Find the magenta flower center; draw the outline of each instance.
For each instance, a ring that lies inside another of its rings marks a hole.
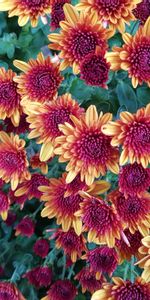
[[[146,290],[145,292],[142,287],[139,284],[135,283],[128,282],[126,285],[119,288],[113,292],[115,294],[116,300],[148,300],[149,295],[148,297]]]
[[[137,44],[135,48],[135,45],[134,47],[131,51],[130,58],[131,67],[130,68],[131,74],[137,77],[141,80],[144,81],[148,81],[150,77],[150,39],[144,37],[142,41]]]
[[[129,129],[126,135],[125,144],[129,148],[133,149],[136,154],[136,155],[146,153],[150,154],[150,121],[149,123],[145,123],[135,122],[129,127]]]
[[[83,198],[78,195],[79,194],[68,196],[69,197],[64,197],[64,191],[63,189],[62,194],[60,190],[57,192],[60,194],[56,195],[56,202],[57,208],[62,214],[70,216],[73,216],[76,211],[79,210],[80,206],[79,204],[83,201]]]
[[[0,80],[0,105],[4,106],[4,110],[8,111],[9,112],[10,108],[12,111],[12,108],[18,107],[20,102],[21,97],[20,96],[17,92],[17,84],[13,82],[9,81],[1,82]]]
[[[9,299],[10,300],[17,300],[19,299],[17,295],[15,295],[15,291],[10,287],[5,285],[2,287],[1,285],[0,290],[0,299],[3,300]]]
[[[97,8],[101,8],[102,9],[106,12],[110,14],[116,11],[121,7],[123,3],[122,2],[124,1],[120,0],[96,0],[95,3],[97,7]]]
[[[20,0],[20,4],[25,8],[31,11],[33,15],[35,15],[41,10],[39,9],[47,8],[48,8],[48,7],[50,4],[50,0]]]
[[[10,176],[17,171],[17,172],[21,174],[24,170],[26,166],[26,160],[25,162],[26,157],[24,151],[12,152],[6,150],[5,152],[0,152],[0,165],[1,169],[6,170]]]
[[[64,20],[65,16],[64,14],[63,7],[65,3],[69,3],[71,1],[67,0],[56,0],[52,5],[51,20],[51,25],[54,29],[59,28],[59,22],[63,20]]]

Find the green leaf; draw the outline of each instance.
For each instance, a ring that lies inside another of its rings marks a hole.
[[[71,86],[69,91],[76,100],[80,103],[81,103],[85,102],[89,100],[91,95],[92,95],[93,89],[93,87],[91,86],[87,86],[84,81],[80,79],[77,76],[72,82]]]
[[[148,87],[139,87],[136,92],[137,94],[138,101],[142,104],[147,105],[150,101],[150,88]]]
[[[136,95],[133,89],[127,84],[122,81],[120,81],[117,86],[116,90],[118,98],[120,105],[121,106],[125,105],[128,111],[132,112],[132,113],[136,111],[137,109],[137,100]]]
[[[77,300],[86,300],[86,299],[85,295],[80,294],[74,299]]]

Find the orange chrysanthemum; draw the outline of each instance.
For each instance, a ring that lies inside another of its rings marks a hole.
[[[43,174],[47,174],[48,172],[48,166],[46,162],[41,162],[40,159],[40,154],[38,153],[34,155],[30,158],[30,166],[34,169],[40,169]]]
[[[75,74],[79,73],[79,64],[82,59],[88,54],[92,52],[95,52],[96,46],[99,46],[105,50],[107,47],[107,43],[106,41],[109,36],[109,31],[103,28],[100,21],[98,21],[98,16],[95,14],[90,14],[82,12],[79,14],[76,8],[69,4],[64,4],[65,21],[60,21],[61,30],[59,34],[54,33],[49,35],[49,40],[53,43],[49,45],[50,49],[60,50],[60,56],[63,60],[60,66],[61,70],[62,70],[69,66],[73,66],[73,71]]]
[[[14,190],[17,188],[19,182],[21,182],[26,179],[29,180],[30,178],[30,174],[27,168],[29,164],[28,163],[25,150],[24,148],[25,144],[25,140],[19,139],[19,137],[20,136],[11,134],[10,136],[4,132],[2,130],[0,133],[0,178],[2,178],[6,183],[11,182],[11,189]]]
[[[57,138],[55,142],[59,144],[54,153],[60,155],[59,161],[64,162],[69,161],[66,170],[69,172],[67,178],[67,183],[71,182],[79,173],[82,181],[86,180],[85,181],[87,185],[91,185],[94,181],[94,179],[99,177],[100,174],[105,175],[107,169],[108,169],[117,174],[119,170],[118,165],[118,149],[113,148],[110,144],[110,138],[103,134],[101,130],[102,126],[111,120],[112,116],[109,112],[103,115],[102,111],[98,117],[98,114],[95,106],[91,105],[87,110],[85,114],[78,119],[73,116],[71,118],[73,122],[73,126],[66,122],[65,124],[58,126],[64,135]]]
[[[10,118],[14,126],[18,126],[20,119],[20,115],[22,111],[20,105],[21,97],[17,90],[17,85],[14,81],[14,77],[16,76],[16,73],[9,69],[7,72],[4,68],[0,68],[0,119],[5,120],[6,118]]]
[[[32,27],[36,27],[38,22],[39,17],[50,13],[50,0],[5,0],[1,0],[0,3],[0,11],[9,11],[9,17],[18,16],[18,23],[20,26],[24,26],[30,19]]]
[[[0,285],[0,299],[3,300],[7,300],[5,299],[12,300],[26,300],[21,293],[14,284],[7,282],[2,282],[1,280]]]
[[[142,235],[144,236],[148,234],[150,226],[150,194],[148,193],[143,193],[139,196],[135,195],[129,195],[126,199],[125,196],[118,190],[116,190],[111,192],[108,196],[108,198],[114,205],[120,218],[124,228],[129,228],[130,231],[133,235],[136,230],[139,230]]]
[[[16,60],[14,60],[14,65],[19,69],[25,73],[15,77],[14,79],[18,84],[19,91],[22,96],[22,102],[21,100],[22,105],[29,101],[34,102],[47,102],[53,99],[53,98],[57,93],[58,88],[63,78],[60,73],[59,70],[59,63],[58,61],[54,63],[52,62],[50,57],[49,56],[45,58],[44,57],[42,53],[39,53],[36,60],[30,59],[27,63],[22,61]]]
[[[142,277],[146,282],[150,282],[150,235],[149,235],[145,237],[144,237],[141,242],[142,242],[142,246],[139,249],[140,260],[135,264],[138,264],[140,268],[144,268],[144,270],[141,276],[142,276]]]
[[[50,218],[56,217],[58,225],[62,224],[63,231],[68,231],[72,227],[74,227],[76,233],[80,235],[82,227],[82,223],[80,219],[73,214],[78,211],[80,207],[79,205],[81,201],[83,201],[82,197],[78,193],[79,189],[88,189],[87,185],[78,185],[78,191],[75,187],[74,181],[70,184],[66,184],[66,178],[67,174],[63,173],[62,177],[57,179],[53,178],[50,179],[50,186],[42,186],[38,189],[44,193],[40,200],[46,201],[45,207],[41,212],[42,217],[46,217]],[[94,194],[101,193],[105,192],[109,187],[109,183],[102,181],[98,181],[98,184],[94,183],[90,188],[90,192]]]
[[[75,216],[80,218],[83,224],[83,226],[82,230],[86,232],[88,232],[88,242],[93,242],[97,244],[101,244],[103,243],[108,245],[108,247],[114,247],[115,243],[115,238],[120,239],[121,237],[122,226],[119,218],[114,208],[106,204],[102,198],[96,198],[91,196],[87,193],[82,191],[80,194],[85,198],[82,199],[84,200],[80,202],[80,209],[74,214]]]
[[[126,111],[120,113],[120,120],[114,121],[116,122],[111,122],[103,126],[102,131],[105,134],[112,137],[111,144],[113,147],[121,145],[123,150],[120,157],[120,164],[123,165],[129,160],[132,165],[135,162],[142,165],[145,169],[150,161],[150,103],[145,107],[147,108],[142,108],[138,110],[136,114],[132,114]]]
[[[132,36],[128,33],[123,34],[123,39],[125,43],[121,48],[119,47],[114,47],[112,52],[107,53],[106,57],[107,57],[108,62],[112,63],[111,64],[111,69],[115,71],[121,69],[128,71],[129,76],[132,80],[132,84],[135,89],[140,83],[140,85],[144,82],[148,84],[149,88],[150,86],[150,17],[149,17],[143,27],[141,26],[135,35],[136,36]]]
[[[91,0],[81,0],[79,4],[77,6],[78,9],[82,11],[85,10],[89,13],[90,13],[94,12],[98,14],[100,20],[103,21],[107,21],[109,25],[113,32],[114,34],[117,28],[122,34],[125,30],[125,24],[129,24],[130,21],[135,19],[132,10],[137,7],[135,6],[143,0]]]
[[[130,280],[125,281],[122,279],[114,276],[113,280],[114,284],[109,283],[103,284],[103,288],[102,289],[95,292],[90,300],[132,300],[130,299],[139,300],[149,300],[150,298],[150,284],[145,282],[141,277],[137,277],[135,282],[133,284]]]
[[[40,161],[46,161],[50,158],[54,156],[54,150],[57,145],[56,138],[61,135],[61,131],[59,129],[59,124],[62,124],[66,122],[72,123],[71,118],[71,114],[78,118],[80,117],[84,110],[80,108],[77,102],[71,98],[71,94],[65,94],[61,96],[49,103],[41,104],[37,103],[30,105],[29,112],[29,116],[27,119],[28,122],[31,123],[30,127],[32,130],[28,137],[33,138],[39,137],[37,143],[42,144],[40,155]]]

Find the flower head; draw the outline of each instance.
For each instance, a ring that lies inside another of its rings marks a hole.
[[[124,228],[129,228],[129,229],[132,234],[137,230],[139,230],[143,236],[147,235],[149,231],[150,225],[150,194],[146,193],[141,194],[140,196],[134,195],[130,195],[129,194],[127,198],[123,197],[125,196],[117,190],[111,192],[108,197],[109,199],[114,205],[120,218]]]
[[[142,2],[138,4],[136,8],[133,11],[134,16],[138,19],[140,20],[141,24],[144,24],[149,16],[150,14],[150,1],[148,0],[142,0]]]
[[[36,255],[40,256],[41,258],[45,258],[49,252],[49,242],[45,239],[39,239],[39,241],[38,239],[34,245],[33,249]]]
[[[106,22],[108,23],[114,34],[117,28],[122,34],[125,30],[125,24],[127,24],[132,20],[134,20],[134,16],[132,12],[132,11],[141,0],[90,0],[81,0],[77,7],[80,11],[85,10],[89,13],[92,13],[93,11],[98,14],[100,21],[108,21]]]
[[[30,284],[34,285],[36,288],[47,287],[51,284],[52,278],[52,272],[51,268],[50,268],[46,266],[45,267],[39,266],[40,267],[36,267],[27,272],[27,273],[23,276],[29,280]]]
[[[139,268],[144,268],[144,272],[143,270],[141,277],[142,275],[142,277],[146,282],[150,282],[150,235],[149,235],[145,237],[141,240],[142,244],[140,248],[138,249],[139,251],[140,260],[135,264],[137,264],[141,267]]]
[[[99,86],[103,88],[107,88],[106,82],[108,81],[108,76],[110,65],[106,60],[100,48],[97,48],[95,54],[94,52],[87,55],[81,61],[79,68],[80,68],[81,78],[85,80],[86,84],[94,86]]]
[[[69,162],[65,170],[69,171],[66,182],[69,183],[79,174],[80,174],[81,181],[85,181],[87,185],[91,185],[94,181],[94,179],[99,177],[101,174],[105,175],[107,169],[108,169],[117,174],[119,170],[118,165],[118,149],[113,148],[110,144],[110,138],[103,134],[101,130],[102,126],[112,119],[112,117],[110,113],[103,114],[102,111],[99,116],[97,112],[96,107],[91,105],[87,110],[85,114],[79,119],[75,117],[71,117],[73,124],[73,126],[66,122],[64,125],[59,126],[63,134],[63,136],[58,137],[55,141],[59,144],[55,151],[56,154],[60,155],[59,161],[62,162],[69,161]]]
[[[20,119],[20,115],[22,110],[20,105],[21,97],[17,90],[17,84],[14,80],[14,78],[16,74],[11,70],[9,69],[7,72],[4,68],[0,68],[0,119],[5,120],[6,118],[10,118],[14,126],[18,126]]]
[[[95,292],[97,289],[101,288],[103,280],[103,277],[99,278],[101,279],[96,279],[95,272],[90,270],[88,267],[84,267],[75,277],[75,279],[79,280],[80,283],[82,288],[82,293],[86,293],[84,292],[89,291],[91,293]]]
[[[33,235],[34,231],[35,225],[31,218],[27,216],[26,216],[17,224],[16,228],[16,232],[15,234],[16,236],[20,235],[29,237]]]
[[[39,17],[44,15],[50,13],[50,0],[33,0],[35,1],[27,0],[7,0],[7,2],[4,0],[2,0],[0,3],[0,11],[9,11],[9,17],[18,16],[18,23],[20,26],[24,26],[30,19],[32,27],[36,27],[37,26]]]
[[[150,294],[150,284],[146,283],[145,282],[142,278],[138,277],[134,283],[130,282],[129,280],[125,281],[124,282],[121,278],[115,277],[113,278],[114,284],[108,283],[104,284],[102,289],[95,292],[93,295],[91,300],[108,300],[106,299],[113,300],[126,300],[130,299],[139,300],[149,300]]]
[[[125,166],[121,167],[119,174],[119,189],[126,197],[128,194],[131,195],[139,194],[141,193],[148,189],[150,185],[150,169],[148,168],[142,168],[144,167],[140,164],[134,163],[133,164],[129,164]]]
[[[67,300],[74,300],[76,296],[77,292],[75,287],[70,280],[57,280],[51,287],[49,291],[48,292],[47,296],[41,299],[42,300]]]
[[[65,3],[69,3],[72,1],[70,0],[52,0],[50,1],[51,9],[51,22],[50,24],[51,30],[54,30],[60,27],[59,23],[61,23],[59,22],[65,19],[65,17],[63,7]]]
[[[60,66],[61,70],[62,70],[69,66],[73,66],[73,71],[75,74],[79,73],[79,64],[84,57],[90,53],[95,52],[96,46],[99,46],[106,51],[107,45],[106,41],[109,34],[107,30],[103,28],[96,14],[90,14],[86,13],[86,14],[82,12],[79,14],[76,8],[71,5],[67,3],[63,6],[65,17],[65,21],[61,21],[60,24],[61,30],[59,34],[54,33],[49,35],[49,40],[53,43],[49,45],[50,49],[60,50],[60,56],[63,60]]]
[[[26,300],[21,293],[14,284],[7,282],[2,282],[1,280],[0,285],[0,300],[7,300],[5,299],[14,300]]]
[[[118,264],[118,256],[116,251],[114,248],[110,248],[106,246],[101,246],[103,247],[94,248],[96,249],[87,252],[83,257],[85,259],[86,259],[90,266],[90,270],[95,272],[96,273],[96,277],[98,280],[101,276],[101,273],[108,273],[111,277],[112,275],[112,274],[115,270]]]
[[[114,47],[112,52],[107,53],[107,59],[111,64],[111,69],[113,70],[117,70],[122,69],[126,71],[128,71],[129,76],[132,80],[132,84],[135,89],[140,83],[140,85],[144,82],[148,84],[149,88],[150,86],[150,31],[150,17],[149,17],[143,27],[142,26],[138,29],[137,33],[133,36],[132,36],[128,33],[123,34],[123,39],[125,43],[121,48],[117,47]]]
[[[10,201],[8,197],[4,192],[0,190],[0,214],[3,220],[6,221],[8,214],[9,207],[10,203]]]
[[[53,63],[48,55],[45,59],[42,53],[39,53],[36,60],[30,59],[27,63],[22,61],[16,60],[14,61],[14,65],[19,69],[25,73],[23,73],[19,74],[21,75],[15,77],[15,82],[17,82],[19,91],[22,96],[22,102],[21,100],[22,105],[23,105],[28,108],[29,103],[28,102],[28,101],[33,102],[42,102],[40,103],[46,102],[52,100],[55,95],[57,94],[57,90],[63,78],[62,77],[59,71],[59,63],[57,62]],[[29,105],[29,109],[30,111],[30,107]]]
[[[144,107],[140,109],[134,114],[132,114],[126,111],[120,113],[120,120],[103,125],[102,132],[105,134],[112,137],[111,145],[116,146],[122,145],[122,152],[120,158],[120,164],[123,165],[129,160],[132,165],[135,162],[142,165],[145,169],[150,161],[150,104],[148,104],[145,109]]]
[[[118,217],[114,208],[106,204],[102,198],[97,198],[93,197],[86,193],[82,192],[82,196],[84,197],[83,201],[80,204],[80,210],[74,214],[79,217],[80,217],[83,223],[83,230],[87,232],[88,232],[88,241],[90,242],[94,242],[98,244],[105,243],[109,246],[107,247],[113,247],[115,244],[115,238],[121,239],[120,238],[120,233],[122,229],[120,221]]]
[[[32,168],[33,169],[40,169],[41,171],[44,175],[48,173],[48,166],[46,162],[41,162],[40,159],[40,154],[38,153],[34,155],[30,158],[30,165]]]
[[[30,174],[27,168],[29,164],[28,163],[25,150],[24,148],[25,144],[25,141],[21,139],[20,140],[18,135],[16,135],[10,134],[10,136],[6,133],[2,131],[0,133],[0,176],[7,184],[10,180],[12,190],[15,190],[17,187],[19,182],[21,182],[25,179],[30,179]]]
[[[55,234],[56,242],[56,248],[62,248],[64,251],[65,255],[69,255],[71,258],[72,262],[76,262],[76,261],[78,257],[80,258],[82,254],[82,252],[85,252],[86,250],[85,242],[86,242],[83,236],[83,235],[78,236],[73,229],[71,229],[67,232],[63,232],[63,231],[59,229]]]
[[[31,123],[30,127],[32,130],[28,137],[31,138],[38,138],[38,143],[42,143],[42,147],[40,153],[40,160],[45,161],[54,156],[54,150],[57,145],[56,141],[56,137],[60,136],[61,132],[59,129],[59,125],[67,122],[72,123],[70,115],[73,115],[78,118],[80,117],[84,110],[80,108],[77,102],[71,98],[71,94],[65,94],[60,96],[54,100],[50,103],[40,104],[37,103],[30,106],[29,116],[27,119],[28,122]]]

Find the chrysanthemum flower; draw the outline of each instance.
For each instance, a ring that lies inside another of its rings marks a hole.
[[[146,282],[150,282],[150,235],[149,235],[145,237],[144,237],[141,242],[142,242],[142,246],[139,248],[140,260],[135,264],[138,264],[140,268],[144,268],[144,270],[141,276],[142,276],[142,277]]]
[[[117,251],[119,254],[119,262],[122,263],[125,259],[130,261],[132,256],[133,255],[137,257],[138,257],[138,248],[140,247],[141,243],[142,236],[140,232],[139,231],[135,231],[133,235],[128,229],[125,229],[124,233],[129,243],[129,247],[122,238],[120,240],[116,240],[116,243]]]
[[[82,269],[75,277],[80,283],[82,288],[82,293],[86,293],[84,292],[89,291],[91,293],[95,292],[96,290],[101,288],[102,287],[103,277],[102,277],[98,280],[96,279],[95,272],[90,270],[88,267],[86,267]]]
[[[150,194],[146,193],[141,194],[140,196],[134,195],[130,195],[129,194],[127,198],[123,197],[125,196],[117,190],[115,190],[108,195],[108,198],[114,205],[120,218],[124,228],[129,228],[129,229],[132,234],[137,230],[139,230],[142,235],[144,236],[148,234],[150,226]]]
[[[51,284],[52,278],[52,272],[51,268],[50,268],[46,266],[45,267],[39,266],[40,267],[36,267],[27,272],[23,277],[27,278],[30,283],[31,284],[35,286],[36,288],[47,287]]]
[[[5,117],[10,118],[14,126],[18,126],[20,119],[20,115],[22,110],[20,105],[21,97],[17,90],[17,84],[14,80],[15,75],[16,77],[16,73],[9,69],[7,72],[4,68],[0,68],[0,119],[4,120],[7,118]]]
[[[10,205],[10,201],[8,197],[4,192],[0,190],[0,215],[4,221],[7,219],[9,207]]]
[[[125,43],[121,48],[119,47],[114,47],[112,52],[107,53],[106,57],[107,57],[108,62],[112,63],[111,64],[111,69],[115,71],[121,69],[128,71],[128,75],[132,80],[132,84],[135,89],[140,83],[140,85],[144,82],[148,84],[149,88],[150,86],[150,68],[149,64],[150,58],[150,17],[149,17],[143,27],[141,25],[137,32],[134,36],[132,36],[128,33],[123,34],[123,39]]]
[[[120,164],[123,165],[129,160],[132,165],[135,162],[142,165],[145,169],[150,161],[150,104],[148,104],[145,109],[144,107],[140,109],[134,114],[132,114],[126,111],[120,113],[120,120],[103,125],[102,132],[105,134],[112,137],[111,145],[116,146],[122,145],[122,152],[120,158]]]
[[[87,252],[87,253],[81,258],[86,259],[90,266],[90,270],[95,272],[96,274],[96,278],[98,279],[100,278],[102,273],[108,273],[111,277],[118,264],[118,256],[116,251],[114,248],[110,248],[106,246],[101,246],[103,247],[94,248],[96,249]]]
[[[20,235],[30,237],[32,236],[34,232],[35,224],[31,218],[27,216],[26,216],[17,224],[16,228],[16,232],[15,234],[16,236]]]
[[[9,17],[18,16],[18,23],[20,26],[24,26],[30,19],[32,27],[36,27],[37,26],[39,17],[50,13],[50,0],[40,0],[36,1],[26,0],[1,0],[0,3],[0,11],[9,11]]]
[[[39,257],[45,258],[49,252],[49,246],[50,248],[48,240],[42,238],[42,239],[37,240],[33,247],[33,249],[36,255],[41,256]]]
[[[101,243],[99,244],[105,243],[110,247],[114,247],[115,243],[115,238],[121,239],[120,238],[120,234],[122,229],[120,221],[118,217],[114,208],[106,204],[102,198],[96,198],[91,196],[84,192],[82,192],[82,196],[84,197],[83,201],[80,204],[80,210],[74,214],[78,217],[80,217],[83,223],[83,231],[89,232],[88,233],[88,241],[90,242],[94,242],[97,244]]]
[[[145,282],[142,278],[138,277],[134,283],[130,282],[129,280],[125,281],[124,282],[122,278],[114,277],[113,280],[114,284],[108,283],[104,284],[102,289],[95,292],[92,297],[91,300],[126,300],[130,299],[139,300],[149,300],[150,296],[150,284]]]
[[[76,288],[75,287],[70,280],[57,280],[51,287],[47,294],[48,295],[40,300],[44,300],[74,300],[76,296],[77,292]]]
[[[16,134],[18,134],[18,135],[23,133],[24,134],[28,132],[29,130],[29,125],[26,120],[27,115],[23,113],[20,116],[20,120],[18,126],[16,127],[14,126],[9,118],[6,118],[4,122],[5,130],[7,133],[11,133],[12,132]]]
[[[13,226],[17,218],[16,212],[15,214],[14,212],[9,210],[7,218],[5,222],[7,226],[14,228],[13,227]]]
[[[102,126],[111,120],[112,116],[109,112],[103,115],[102,111],[98,117],[98,114],[95,106],[91,105],[87,110],[85,114],[79,119],[72,116],[73,126],[66,122],[64,125],[60,125],[59,127],[63,134],[64,135],[57,138],[55,142],[59,144],[54,153],[60,155],[59,161],[62,162],[70,161],[65,169],[69,172],[67,176],[66,182],[69,183],[80,173],[81,181],[85,181],[87,185],[91,185],[94,181],[94,179],[99,177],[101,174],[105,175],[107,169],[108,169],[115,173],[119,173],[118,162],[118,149],[114,148],[110,145],[110,138],[103,134],[101,130]]]
[[[39,53],[36,60],[30,59],[27,63],[22,61],[16,60],[14,60],[14,65],[19,69],[24,72],[18,76],[17,75],[14,79],[18,84],[18,89],[21,95],[22,95],[22,99],[21,103],[30,110],[30,105],[28,108],[28,101],[34,102],[34,101],[43,103],[52,100],[55,95],[57,94],[57,90],[63,78],[60,73],[59,70],[59,63],[57,62],[53,63],[48,55],[45,59],[42,53]]]
[[[38,153],[34,155],[30,158],[30,166],[34,169],[40,169],[43,174],[47,174],[48,172],[48,166],[46,162],[41,162],[40,159],[40,154]]]
[[[11,182],[11,189],[14,190],[17,188],[19,182],[30,179],[30,173],[29,173],[27,168],[29,164],[28,163],[25,150],[24,148],[25,144],[25,140],[19,139],[19,137],[20,136],[11,134],[10,136],[6,133],[2,131],[0,133],[0,178],[2,178],[6,183]]]
[[[150,169],[148,168],[142,168],[144,167],[140,164],[135,163],[133,164],[129,164],[125,166],[121,167],[119,174],[119,189],[125,196],[125,198],[128,194],[131,195],[139,194],[143,192],[149,188],[150,184]]]
[[[59,22],[65,19],[65,17],[63,7],[65,3],[69,3],[72,1],[70,0],[50,0],[51,14],[51,22],[50,24],[51,30],[54,30],[60,27]]]
[[[125,30],[125,24],[129,24],[130,21],[135,19],[133,14],[132,11],[136,6],[136,5],[142,1],[143,0],[92,0],[81,0],[77,7],[79,10],[84,11],[86,10],[89,14],[93,12],[97,13],[100,21],[107,21],[114,34],[117,28],[122,34]]]
[[[133,11],[134,16],[138,19],[140,20],[141,24],[144,24],[149,16],[150,16],[150,1],[148,0],[142,0],[142,2],[138,4],[136,8]]]
[[[43,175],[38,173],[35,173],[31,175],[31,179],[23,182],[18,188],[15,192],[15,196],[18,197],[19,197],[26,194],[28,199],[31,200],[33,198],[35,198],[40,199],[43,193],[39,191],[38,187],[39,188],[41,186],[48,186],[49,184],[49,179],[47,178]]]
[[[38,104],[38,103],[31,105],[28,119],[26,120],[31,123],[30,127],[32,130],[28,137],[31,138],[38,138],[37,143],[42,143],[42,147],[40,153],[40,160],[45,161],[54,156],[54,148],[58,145],[55,141],[57,137],[61,135],[61,131],[59,129],[59,124],[63,124],[66,122],[72,123],[70,116],[73,115],[79,119],[84,110],[80,108],[77,102],[71,98],[71,94],[65,94],[60,96],[51,102],[52,103]]]
[[[15,191],[13,191],[10,189],[8,193],[9,198],[11,203],[12,204],[16,203],[20,205],[21,209],[23,209],[25,203],[28,199],[26,194],[24,194],[20,196],[16,197],[15,195]]]
[[[86,247],[85,245],[86,241],[83,236],[83,235],[78,236],[73,229],[71,229],[67,232],[63,232],[63,231],[59,229],[55,234],[56,242],[56,248],[60,249],[61,247],[64,251],[65,255],[69,255],[71,258],[72,262],[76,262],[77,258],[80,258],[82,254],[82,252],[84,252],[86,251]]]
[[[7,300],[5,299],[14,300],[26,300],[21,293],[14,284],[7,282],[2,282],[1,280],[0,285],[0,300]]]
[[[98,19],[97,14],[86,14],[82,12],[79,14],[76,8],[71,5],[66,3],[63,8],[65,16],[65,21],[61,21],[60,24],[61,30],[59,34],[54,33],[49,35],[49,40],[53,43],[49,45],[50,49],[60,50],[60,56],[63,60],[60,65],[60,69],[63,70],[69,66],[73,66],[73,73],[77,75],[80,71],[79,68],[79,64],[83,58],[91,52],[95,52],[96,46],[99,46],[105,50],[106,50],[107,46],[107,42],[106,41],[109,36],[109,32],[102,27],[101,23]]]
[[[97,47],[95,53],[94,52],[87,55],[82,59],[80,64],[79,66],[81,75],[81,79],[85,80],[86,84],[94,86],[99,86],[103,88],[107,88],[107,86],[106,82],[108,81],[108,77],[110,66],[110,65],[106,60],[104,57],[104,55],[100,47]]]

